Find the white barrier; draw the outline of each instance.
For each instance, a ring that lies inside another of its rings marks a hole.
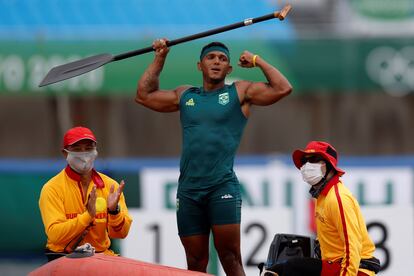
[[[308,193],[309,187],[303,182],[297,169],[278,162],[262,166],[237,166],[235,170],[242,185],[243,206],[242,211],[242,255],[247,275],[255,275],[258,271],[255,264],[265,261],[274,233],[288,233],[304,235],[313,235],[310,225],[313,215],[309,208],[311,199]],[[414,180],[412,168],[407,167],[344,167],[346,173],[343,178],[343,182],[353,193],[360,203],[371,236],[377,247],[376,255],[382,262],[384,269],[379,275],[411,275],[414,270],[414,214],[413,210]],[[175,215],[175,199],[178,175],[178,168],[149,168],[141,171],[141,188],[142,208],[131,211],[134,221],[131,231],[127,239],[122,242],[122,252],[124,256],[146,261],[185,268],[185,255],[177,234]],[[212,271],[220,275],[224,275],[216,260],[212,260]]]

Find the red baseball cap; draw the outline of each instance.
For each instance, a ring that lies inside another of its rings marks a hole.
[[[66,147],[75,143],[81,140],[88,139],[97,142],[95,137],[92,131],[89,129],[85,127],[78,126],[70,129],[66,132],[63,138],[63,147]]]
[[[304,150],[297,149],[293,152],[292,157],[295,165],[299,170],[303,166],[304,162],[304,157],[307,155],[317,155],[321,156],[324,160],[328,161],[337,172],[338,172],[339,176],[343,175],[345,172],[341,169],[337,167],[337,160],[338,156],[337,152],[333,146],[328,143],[320,141],[310,141]]]

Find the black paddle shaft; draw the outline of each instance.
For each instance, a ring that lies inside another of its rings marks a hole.
[[[48,73],[44,78],[39,85],[40,87],[78,76],[96,69],[104,65],[113,61],[123,60],[127,58],[154,51],[153,46],[119,54],[115,56],[108,54],[100,54],[54,67]],[[167,46],[171,46],[185,42],[208,36],[238,28],[274,18],[277,18],[282,21],[287,15],[291,9],[291,5],[286,5],[279,13],[279,11],[266,15],[254,18],[245,19],[244,21],[236,23],[188,36],[167,42]]]
[[[273,13],[254,18],[246,19],[243,21],[225,26],[191,35],[177,39],[173,40],[167,42],[167,46],[171,46],[205,37],[216,34],[224,32],[238,28],[250,25],[256,23],[272,19],[278,17],[279,13],[275,12]],[[134,56],[154,51],[154,48],[151,46],[144,48],[140,49],[131,51],[114,56],[114,61],[125,59]]]

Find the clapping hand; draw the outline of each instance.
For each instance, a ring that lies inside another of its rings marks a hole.
[[[111,211],[115,211],[117,207],[119,200],[124,188],[125,184],[124,180],[121,180],[120,184],[117,190],[115,192],[115,185],[113,184],[111,185],[110,192],[108,196],[107,201],[108,210]]]

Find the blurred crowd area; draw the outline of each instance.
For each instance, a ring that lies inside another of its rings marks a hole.
[[[52,67],[89,56],[102,53],[117,54],[151,45],[152,40],[163,36],[173,39],[270,13],[289,3],[294,7],[285,21],[272,20],[173,47],[161,78],[161,88],[170,89],[182,84],[201,86],[202,80],[196,66],[200,49],[204,44],[216,40],[226,43],[230,49],[232,61],[235,66],[239,54],[246,49],[260,55],[281,70],[295,87],[292,95],[271,107],[254,107],[238,154],[257,154],[288,153],[314,139],[327,140],[337,147],[340,152],[347,155],[386,155],[414,153],[414,133],[411,120],[414,111],[414,2],[407,0],[328,0],[291,1],[263,0],[221,1],[187,0],[176,1],[158,0],[94,0],[90,1],[16,0],[0,0],[0,157],[59,157],[62,134],[73,125],[85,125],[94,130],[98,136],[101,157],[177,157],[181,152],[181,131],[179,125],[179,114],[166,114],[156,113],[134,103],[137,80],[151,61],[152,53],[109,64],[85,75],[42,88],[37,85]],[[259,69],[235,69],[228,81],[243,79],[258,81],[265,80]]]
[[[134,104],[133,90],[130,97],[64,97],[3,97],[0,102],[1,126],[0,149],[1,157],[59,157],[63,132],[73,124],[89,126],[94,130],[98,138],[99,153],[101,157],[178,157],[181,149],[181,132],[179,122],[179,113],[157,113]],[[316,139],[331,141],[345,155],[390,155],[414,153],[412,119],[414,115],[414,96],[397,97],[381,94],[353,94],[319,94],[298,96],[294,94],[272,107],[255,107],[252,112],[238,152],[239,155],[258,154],[288,154],[298,147],[304,147],[308,141]],[[60,107],[66,111],[63,115]]]

